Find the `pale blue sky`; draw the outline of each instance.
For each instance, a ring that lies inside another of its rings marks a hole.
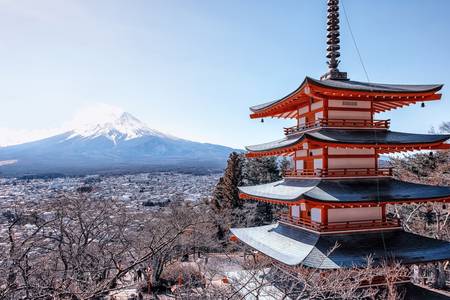
[[[280,98],[295,89],[307,75],[318,78],[325,72],[325,34],[326,0],[281,1],[253,0],[195,0],[128,1],[70,0],[0,0],[0,129],[29,130],[57,128],[69,120],[80,107],[103,103],[123,108],[154,128],[184,138],[239,147],[282,137],[282,126],[290,123],[282,120],[267,120],[264,124],[248,118],[248,106]],[[450,0],[344,0],[345,6],[371,81],[390,83],[443,83],[450,86]],[[418,105],[377,117],[393,119],[392,129],[413,132],[427,132],[431,126],[450,119],[449,93],[446,86],[442,102],[430,103],[424,110]],[[348,72],[351,79],[365,81],[365,77],[350,37],[344,17],[342,17],[342,70]]]

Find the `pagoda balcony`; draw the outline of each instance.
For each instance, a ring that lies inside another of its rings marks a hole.
[[[390,126],[390,120],[371,120],[349,119],[324,119],[322,118],[317,120],[300,125],[284,128],[285,135],[289,135],[298,133],[308,129],[328,127],[329,128],[357,128],[384,129],[388,129]]]
[[[391,177],[393,174],[393,168],[342,168],[340,169],[311,169],[291,170],[287,170],[283,172],[283,177],[331,177],[370,177]]]
[[[318,232],[336,232],[349,231],[368,230],[372,230],[397,229],[402,227],[400,219],[396,218],[387,218],[384,220],[379,219],[373,220],[350,221],[344,222],[328,222],[327,224],[315,222],[309,219],[297,218],[288,215],[285,213],[278,216],[278,222],[299,227],[311,230]]]

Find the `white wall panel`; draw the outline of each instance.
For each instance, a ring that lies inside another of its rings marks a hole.
[[[315,222],[321,223],[322,222],[321,217],[321,209],[319,208],[312,208],[311,211],[311,220]]]
[[[297,157],[306,157],[307,155],[307,150],[297,150],[296,153]]]
[[[381,207],[364,207],[360,208],[351,208],[329,209],[328,212],[328,222],[340,222],[352,221],[375,220],[381,220],[382,216],[382,211]]]
[[[315,110],[319,108],[323,107],[323,101],[319,101],[319,102],[312,103],[311,106],[311,110]]]
[[[361,108],[365,108],[370,109],[371,107],[371,105],[370,101],[364,101],[346,100],[329,100],[329,107],[346,107]]]
[[[329,147],[328,150],[328,154],[331,155],[366,155],[375,154],[375,150],[373,149],[363,149],[343,148],[337,148]]]
[[[321,159],[314,159],[314,169],[322,169],[323,167],[323,160]]]
[[[309,106],[305,106],[305,107],[300,108],[298,111],[300,115],[305,113],[309,112]]]
[[[301,117],[300,119],[299,117],[299,123],[298,121],[299,125],[300,126],[301,126],[305,124],[305,117]]]
[[[304,161],[302,160],[296,160],[296,169],[298,170],[302,170],[304,167]]]
[[[352,168],[375,168],[375,159],[373,158],[330,158],[328,161],[328,168],[331,169]]]
[[[311,154],[315,156],[318,155],[322,155],[323,151],[321,147],[320,149],[313,149],[309,150],[313,153]]]
[[[300,216],[300,206],[293,206],[292,205],[291,210],[292,217],[297,218],[301,217]]]
[[[322,111],[315,113],[315,120],[318,120],[323,118],[323,111]]]
[[[367,120],[371,119],[371,115],[370,111],[347,111],[329,110],[328,113],[328,118],[331,119],[350,119]]]

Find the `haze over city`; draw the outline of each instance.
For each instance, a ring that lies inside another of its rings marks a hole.
[[[128,111],[153,128],[183,138],[241,148],[245,145],[280,137],[279,127],[290,122],[267,119],[264,124],[248,118],[248,106],[281,98],[297,87],[306,75],[317,78],[325,72],[325,7],[321,1],[285,1],[282,6],[272,1],[137,1],[132,5],[119,1],[15,1],[0,1],[0,63],[2,70],[0,77],[0,146],[23,142],[54,134],[79,120],[80,116],[87,115],[93,120],[112,111]],[[447,14],[450,8],[449,1],[372,1],[346,0],[344,6],[371,82],[418,83],[450,83],[448,52],[450,31]],[[442,101],[430,103],[422,110],[419,104],[379,116],[385,118],[396,117],[391,129],[423,133],[449,119],[448,87],[444,85]],[[352,80],[368,81],[352,41],[346,20],[343,16],[341,23],[342,70],[347,72]],[[422,122],[410,122],[420,118]]]

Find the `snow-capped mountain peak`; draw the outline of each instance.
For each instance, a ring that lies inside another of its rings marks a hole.
[[[72,130],[70,135],[67,139],[79,138],[92,139],[100,137],[105,137],[111,140],[115,145],[120,141],[124,141],[146,136],[153,136],[172,139],[177,139],[177,138],[150,128],[144,123],[126,111],[121,114],[103,123],[89,124],[84,125]]]

